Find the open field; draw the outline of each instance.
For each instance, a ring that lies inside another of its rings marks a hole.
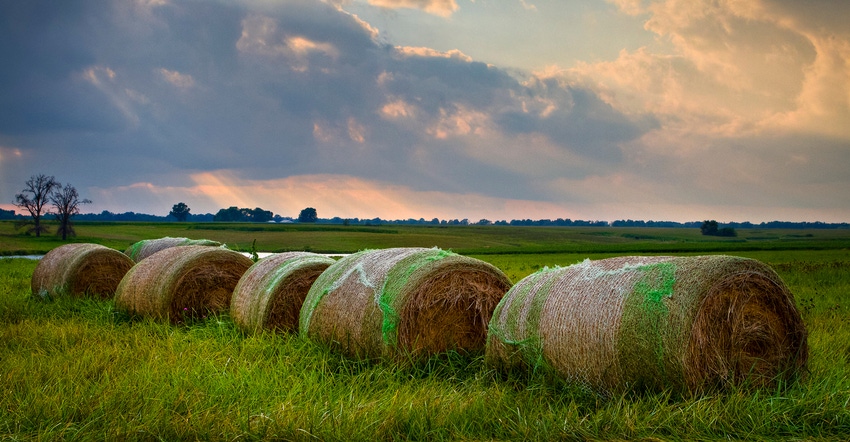
[[[593,254],[698,253],[739,251],[830,250],[850,248],[850,229],[818,229],[796,230],[772,229],[739,229],[738,237],[728,238],[703,236],[698,229],[673,228],[468,226],[382,226],[376,227],[329,225],[222,223],[112,223],[79,222],[74,225],[78,235],[73,241],[95,243],[122,250],[137,241],[168,236],[216,240],[235,250],[248,251],[255,239],[258,250],[267,252],[306,251],[325,253],[350,253],[365,249],[395,247],[438,247],[462,254],[503,254],[556,253]],[[16,232],[12,221],[0,221],[0,255],[44,253],[63,243],[52,233],[38,238]]]
[[[173,236],[213,239],[247,249],[255,238],[260,250],[306,249],[343,253],[362,249],[398,246],[439,246],[484,259],[503,269],[514,282],[544,266],[567,265],[585,259],[638,253],[669,254],[725,253],[756,258],[772,265],[793,291],[809,331],[810,360],[806,378],[783,389],[730,391],[691,397],[669,392],[635,392],[608,398],[540,376],[500,375],[486,368],[480,355],[447,355],[417,365],[361,362],[348,359],[292,335],[243,336],[226,315],[179,327],[125,318],[115,312],[111,301],[61,299],[48,303],[31,299],[29,285],[35,261],[0,258],[0,439],[284,440],[384,440],[388,439],[473,440],[629,439],[844,440],[850,438],[850,279],[850,231],[740,231],[737,239],[706,238],[685,229],[466,227],[356,228],[313,226],[276,230],[204,230],[181,224],[80,225],[76,241],[102,243],[122,250],[138,239]],[[60,244],[51,237],[33,239],[16,234],[7,223],[0,223],[0,252],[44,252]]]

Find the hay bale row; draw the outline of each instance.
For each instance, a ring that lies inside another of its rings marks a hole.
[[[223,246],[219,242],[203,239],[191,239],[183,237],[163,237],[163,238],[144,240],[139,241],[131,245],[124,253],[134,261],[138,262],[151,255],[157,252],[168,248],[180,246],[195,245],[218,247]]]
[[[216,244],[200,241],[202,245],[182,246],[174,237],[135,243],[127,254],[96,244],[69,244],[52,249],[37,265],[31,281],[32,294],[37,297],[48,298],[65,295],[81,296],[88,295],[115,299],[117,309],[134,315],[149,316],[177,323],[191,318],[224,311],[229,308],[236,324],[245,331],[257,331],[262,328],[289,331],[297,330],[300,307],[312,283],[334,260],[317,254],[296,252],[273,255],[255,264],[242,254],[218,247],[208,247]],[[149,251],[153,254],[137,264],[127,255],[146,258]]]
[[[305,252],[288,252],[269,256],[254,263],[240,279],[234,290],[230,308],[230,315],[236,325],[245,332],[254,333],[264,330],[296,332],[298,328],[299,314],[306,295],[314,282],[335,260],[322,255]]]
[[[251,259],[237,252],[222,248],[196,245],[165,248],[139,262],[128,271],[118,286],[115,295],[116,309],[135,315],[149,316],[179,324],[187,320],[225,311],[229,308],[234,288],[242,276],[253,263]]]
[[[510,281],[499,269],[485,262],[434,248],[392,248],[364,251],[342,258],[322,273],[311,287],[300,312],[300,333],[308,338],[331,345],[352,356],[364,358],[396,358],[428,356],[449,350],[466,351],[482,350],[486,339],[486,328],[495,306],[510,286]]]
[[[115,292],[116,309],[176,323],[229,309],[236,326],[249,333],[265,330],[299,331],[302,336],[332,346],[353,357],[398,359],[425,357],[451,350],[474,352],[486,347],[486,364],[502,369],[541,369],[605,393],[635,389],[670,389],[695,392],[732,385],[769,386],[796,378],[804,369],[808,356],[807,333],[790,291],[771,268],[755,260],[726,256],[672,257],[621,257],[544,270],[527,277],[512,287],[504,273],[488,263],[434,248],[398,248],[362,251],[337,261],[313,253],[296,252],[273,255],[255,263],[243,255],[220,247],[196,246],[168,247],[133,265],[132,259],[119,252],[96,244],[69,244],[50,251],[37,266],[32,279],[33,295],[46,298],[66,294],[108,296]]]
[[[778,275],[766,265],[754,260],[728,256],[702,256],[698,257],[624,257],[585,262],[565,268],[546,269],[525,278],[511,288],[497,307],[490,323],[485,359],[490,365],[504,369],[543,369],[569,381],[580,383],[602,392],[617,392],[629,389],[672,389],[696,392],[717,387],[742,384],[762,386],[792,379],[802,372],[808,358],[807,333],[792,295]]]
[[[60,246],[53,249],[40,260],[35,269],[31,281],[31,289],[33,296],[45,299],[61,296],[92,296],[102,298],[111,298],[123,276],[130,270],[134,263],[130,258],[118,251],[98,244],[75,243]]]

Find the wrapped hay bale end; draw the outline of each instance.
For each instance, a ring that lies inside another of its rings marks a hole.
[[[251,259],[237,252],[217,247],[197,246],[183,246],[164,249],[137,263],[122,279],[117,289],[115,297],[116,309],[135,315],[149,316],[174,323],[178,323],[210,313],[226,311],[229,307],[233,291],[240,278],[253,263]]]
[[[139,241],[131,245],[124,253],[136,262],[138,262],[147,257],[159,251],[169,248],[178,246],[197,245],[216,247],[223,246],[219,242],[203,239],[192,239],[181,237],[163,237],[163,238],[144,240]]]
[[[300,311],[305,298],[311,286],[321,273],[336,261],[323,255],[305,252],[290,252],[275,254],[262,259],[252,265],[239,281],[234,290],[230,308],[230,315],[236,325],[245,332],[255,333],[263,329],[285,331],[297,331]]]
[[[780,381],[792,380],[803,371],[808,357],[807,332],[792,295],[778,275],[768,266],[755,260],[728,256],[700,256],[696,257],[624,257],[585,262],[568,267],[542,270],[521,280],[505,296],[496,309],[490,322],[485,360],[491,365],[502,368],[541,368],[567,380],[587,385],[602,392],[669,388],[694,392],[732,385],[768,386]]]
[[[299,332],[308,338],[334,346],[351,356],[367,358],[408,356],[425,357],[450,350],[479,351],[484,347],[488,322],[495,306],[510,286],[510,281],[499,269],[485,262],[434,248],[393,248],[381,250],[363,251],[343,258],[332,265],[316,280],[308,293],[300,314]]]
[[[63,245],[53,249],[41,259],[34,270],[31,282],[32,295],[41,298],[48,298],[65,295],[76,296],[90,295],[105,299],[113,296],[120,281],[135,263],[119,251],[98,244],[76,243]]]

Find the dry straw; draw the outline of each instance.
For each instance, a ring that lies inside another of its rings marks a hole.
[[[120,281],[133,265],[133,261],[121,252],[98,244],[76,243],[57,247],[46,254],[39,262],[34,271],[31,282],[32,294],[37,297],[48,298],[65,295],[76,296],[90,295],[102,298],[112,298]]]
[[[304,252],[288,252],[271,255],[258,261],[244,274],[235,288],[230,307],[230,315],[236,325],[245,332],[254,333],[264,330],[291,332],[297,331],[300,310],[307,294],[313,283],[335,260],[319,254]]]
[[[450,350],[465,351],[481,351],[486,341],[486,328],[495,306],[510,286],[510,281],[499,269],[485,262],[438,249],[412,248],[393,248],[389,249],[363,251],[343,258],[331,266],[315,281],[306,298],[300,314],[300,333],[311,339],[330,344],[353,356],[366,358],[385,357],[424,357]]]
[[[503,368],[524,367],[552,372],[564,379],[587,385],[603,393],[632,389],[664,389],[697,392],[734,385],[768,386],[795,379],[804,369],[808,357],[807,332],[792,295],[781,279],[769,266],[754,260],[728,256],[701,256],[697,257],[624,257],[585,262],[564,268],[546,269],[522,279],[508,292],[495,311],[489,326],[486,359],[489,364]]]
[[[197,318],[208,314],[226,311],[229,306],[234,288],[243,274],[253,263],[251,259],[237,252],[221,248],[194,245],[168,248],[152,255],[136,264],[121,281],[115,295],[116,308],[133,315],[149,316],[174,323],[179,323],[191,318]]]
[[[212,246],[217,247],[223,245],[215,241],[203,239],[192,239],[181,237],[163,237],[163,238],[144,240],[139,241],[131,245],[124,253],[136,262],[138,262],[147,257],[157,252],[171,247],[193,245]]]

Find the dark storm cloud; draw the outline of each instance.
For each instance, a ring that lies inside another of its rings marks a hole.
[[[97,112],[106,107],[104,100],[91,97],[91,90],[68,75],[94,62],[96,57],[86,39],[85,26],[87,15],[78,9],[65,7],[61,4],[40,4],[36,2],[4,2],[0,16],[0,56],[3,66],[0,70],[0,134],[14,134],[74,129],[91,130],[117,130],[122,123],[106,112]],[[80,107],[78,103],[88,103]]]
[[[410,53],[377,41],[373,29],[356,18],[324,2],[237,3],[206,1],[183,1],[161,5],[119,1],[75,1],[63,2],[2,2],[0,10],[0,73],[0,144],[23,148],[29,161],[10,181],[16,183],[40,166],[79,170],[81,175],[68,177],[79,185],[106,186],[146,181],[177,182],[189,171],[228,169],[260,180],[302,174],[330,173],[382,179],[425,190],[464,190],[519,198],[533,190],[519,171],[481,162],[464,154],[472,135],[435,139],[432,128],[448,115],[462,110],[483,115],[506,137],[539,134],[564,149],[596,161],[619,161],[621,143],[637,138],[653,124],[636,123],[609,107],[590,91],[551,83],[528,86],[504,70],[458,56]],[[396,99],[417,107],[415,117],[392,121],[382,114],[382,107]],[[554,110],[544,113],[523,109],[523,101],[548,101]],[[422,151],[431,162],[423,166]]]
[[[528,90],[530,95],[544,97],[556,103],[558,107],[544,117],[526,112],[512,111],[499,115],[498,121],[508,132],[523,133],[542,133],[547,135],[555,142],[582,155],[609,162],[619,162],[622,158],[621,143],[637,138],[644,132],[658,127],[658,123],[652,118],[648,116],[636,121],[628,118],[603,101],[595,94],[587,90],[566,86],[560,86],[554,79],[539,81],[539,87]]]

